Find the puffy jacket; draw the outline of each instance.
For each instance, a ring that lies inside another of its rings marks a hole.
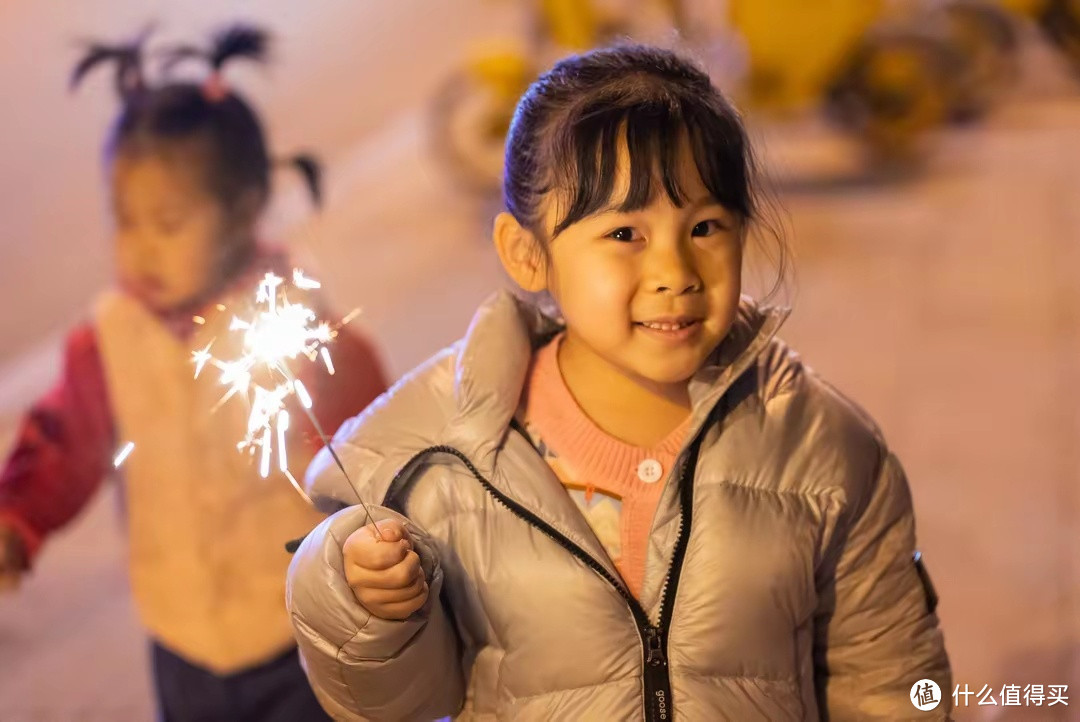
[[[332,515],[304,539],[290,567],[287,600],[309,679],[325,708],[338,719],[411,720],[451,715],[469,720],[786,720],[945,719],[949,710],[950,671],[928,578],[917,559],[911,497],[904,473],[869,417],[816,376],[774,335],[787,313],[744,302],[732,331],[691,381],[691,431],[654,516],[641,601],[628,593],[583,516],[514,420],[532,353],[557,331],[552,320],[503,292],[480,308],[465,338],[418,368],[337,433],[334,443],[352,483],[322,453],[307,472],[308,490]],[[403,519],[420,554],[431,592],[425,607],[403,622],[374,618],[357,602],[344,578],[342,544],[366,519],[361,497],[376,516]],[[921,712],[912,704],[912,686],[924,678],[938,683],[943,699],[935,711]]]

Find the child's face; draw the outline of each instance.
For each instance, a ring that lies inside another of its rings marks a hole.
[[[568,227],[550,243],[547,287],[559,305],[568,327],[563,354],[586,354],[633,378],[661,386],[684,385],[726,335],[737,313],[741,287],[742,235],[737,217],[716,202],[702,182],[687,144],[683,141],[678,164],[679,183],[687,200],[681,209],[660,189],[648,206],[632,212],[602,211]],[[613,207],[626,196],[629,186],[629,165],[625,150],[619,160]],[[558,216],[554,204],[549,204],[545,227],[551,232]]]
[[[155,154],[119,155],[112,164],[112,193],[116,226],[116,259],[121,282],[147,304],[160,311],[177,309],[202,299],[221,283],[224,272],[224,260],[231,235],[230,224],[221,203],[204,189],[201,165]]]

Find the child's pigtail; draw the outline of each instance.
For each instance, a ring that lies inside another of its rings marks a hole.
[[[212,48],[208,57],[212,69],[219,73],[226,63],[234,58],[246,58],[260,63],[268,61],[270,40],[269,34],[265,31],[253,26],[242,24],[236,24],[216,33],[212,41]]]
[[[72,72],[69,85],[72,90],[76,89],[88,73],[93,69],[107,62],[116,63],[115,83],[117,92],[125,104],[146,91],[147,86],[143,69],[144,46],[151,31],[150,26],[129,43],[113,45],[95,42],[88,43],[86,53],[76,65]]]
[[[209,101],[220,101],[228,95],[228,89],[223,80],[221,72],[226,63],[235,58],[244,58],[258,62],[266,62],[269,58],[270,37],[267,32],[251,25],[235,24],[215,33],[208,50],[190,45],[177,45],[163,52],[165,72],[170,72],[177,64],[190,59],[198,59],[208,64],[211,71],[203,86],[203,91]]]
[[[317,209],[322,207],[322,168],[320,162],[313,156],[309,154],[298,154],[290,157],[279,159],[275,164],[289,167],[298,171],[303,178],[312,199],[314,205]]]

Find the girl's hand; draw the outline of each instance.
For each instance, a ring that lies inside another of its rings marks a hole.
[[[387,519],[377,523],[381,540],[376,536],[373,524],[360,528],[348,537],[343,546],[345,574],[356,598],[372,615],[390,620],[403,620],[422,607],[428,598],[428,585],[417,554],[405,529],[399,521]]]
[[[0,523],[0,593],[12,591],[18,588],[26,568],[26,561],[25,552],[21,539],[14,529]]]

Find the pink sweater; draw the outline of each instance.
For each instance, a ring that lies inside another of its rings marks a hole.
[[[526,390],[524,425],[532,440],[577,504],[601,543],[608,552],[631,592],[636,596],[641,590],[652,521],[661,493],[688,431],[689,418],[654,448],[637,447],[609,435],[598,427],[578,405],[563,380],[558,364],[559,336],[536,353]]]

